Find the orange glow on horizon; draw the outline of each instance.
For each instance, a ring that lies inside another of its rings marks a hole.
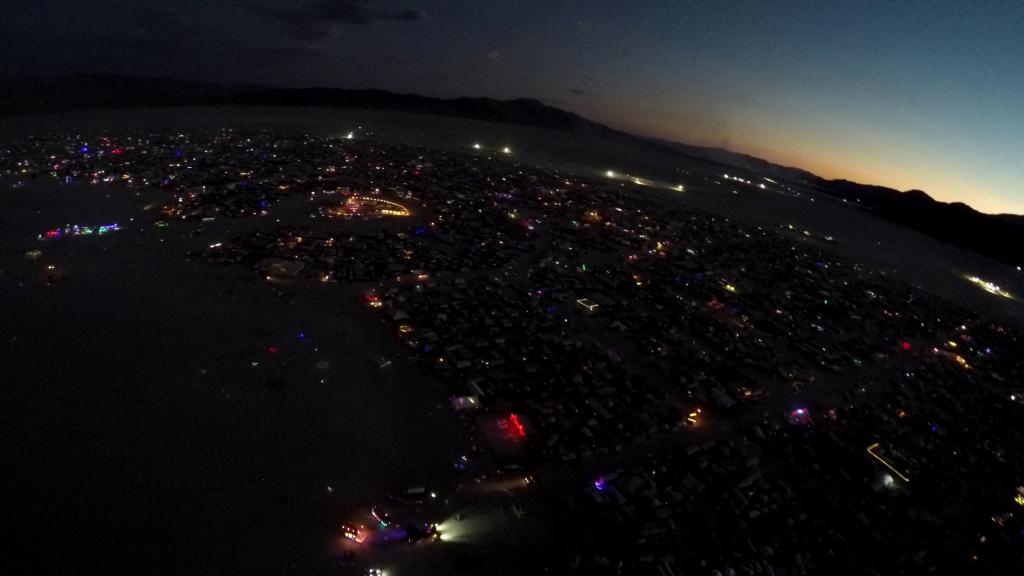
[[[672,110],[661,110],[668,118],[653,113],[644,118],[625,117],[618,114],[607,114],[608,110],[580,109],[580,113],[634,133],[692,145],[723,149],[760,158],[778,165],[804,170],[826,179],[843,179],[863,184],[889,187],[900,191],[921,190],[940,202],[962,202],[979,211],[990,214],[1024,214],[1024,198],[1014,198],[1012,182],[998,182],[974,177],[975,168],[956,167],[924,149],[913,136],[862,126],[841,127],[822,124],[811,127],[786,125],[781,119],[731,118],[725,123],[715,123],[699,118],[681,117]],[[958,157],[952,150],[948,159],[954,160]],[[828,136],[821,136],[829,128]]]

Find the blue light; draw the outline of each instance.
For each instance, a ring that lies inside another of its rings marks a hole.
[[[299,332],[297,335],[297,338],[300,339],[300,340],[305,338],[305,334],[303,332]]]
[[[83,144],[80,149],[80,151],[83,155],[84,154],[88,153],[88,146],[84,144]]]

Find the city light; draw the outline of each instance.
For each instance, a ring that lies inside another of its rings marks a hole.
[[[1012,477],[1012,425],[1024,403],[1017,323],[964,310],[885,270],[817,245],[825,236],[770,214],[755,221],[685,208],[683,180],[697,205],[721,203],[708,189],[755,191],[771,182],[756,175],[716,177],[714,165],[686,170],[609,157],[622,171],[580,168],[583,174],[537,168],[501,143],[497,127],[486,145],[449,132],[447,151],[389,143],[365,130],[359,143],[307,136],[298,141],[257,132],[215,136],[125,142],[120,159],[97,141],[85,159],[77,152],[84,134],[50,150],[29,148],[7,155],[46,172],[107,175],[104,158],[151,180],[155,207],[176,206],[173,217],[100,227],[62,226],[32,239],[31,232],[81,217],[60,217],[28,227],[25,246],[13,246],[24,297],[40,292],[38,333],[16,330],[8,347],[19,354],[53,326],[47,304],[85,291],[114,265],[117,278],[157,271],[156,282],[167,282],[159,257],[186,264],[182,298],[157,290],[155,325],[174,324],[174,303],[192,305],[201,319],[220,301],[231,310],[254,310],[262,328],[230,347],[216,346],[222,330],[192,329],[177,361],[190,386],[206,386],[219,402],[306,402],[316,411],[319,395],[296,393],[320,381],[316,390],[347,386],[346,363],[364,380],[391,387],[363,403],[337,402],[328,407],[350,424],[323,441],[386,445],[384,450],[333,450],[329,457],[291,461],[299,484],[267,483],[270,498],[300,492],[316,498],[315,531],[299,525],[303,548],[330,547],[329,568],[361,574],[431,573],[466,550],[472,555],[518,544],[531,529],[541,537],[595,533],[625,543],[623,551],[608,549],[624,573],[675,568],[725,571],[733,541],[762,542],[814,507],[801,491],[847,476],[867,484],[863,490],[833,490],[819,548],[845,550],[839,537],[872,538],[865,526],[885,526],[899,500],[921,496],[908,490],[931,481],[931,467],[948,473],[950,490],[977,493],[985,505],[960,526],[954,509],[934,508],[934,517],[899,517],[905,530],[884,531],[886,551],[919,550],[912,533],[942,521],[966,539],[995,534],[988,516],[1011,513],[1008,537],[1017,538],[1024,494]],[[962,281],[1009,299],[1009,292],[960,269],[946,277],[971,299],[989,299]],[[677,534],[707,549],[659,565],[629,559],[634,549],[661,559],[677,548]],[[558,557],[593,560],[574,535]],[[698,522],[711,511],[729,540],[721,543]],[[45,240],[73,235],[101,235],[124,230],[107,242]],[[122,324],[106,327],[113,334],[131,334],[136,314],[121,315]],[[41,348],[30,360],[40,366],[61,350]],[[782,551],[803,550],[799,533],[795,542],[771,538]],[[127,192],[138,210],[149,200],[140,186]],[[856,459],[858,441],[880,439],[866,448],[871,461]],[[349,468],[364,471],[368,482],[344,482]],[[114,355],[119,362],[161,359],[137,354]],[[1000,458],[973,458],[978,443]],[[430,539],[458,544],[426,552]],[[180,162],[167,163],[177,146],[187,149]],[[419,453],[433,465],[408,468]],[[304,434],[302,418],[286,420]],[[991,558],[995,548],[971,545]],[[243,516],[229,510],[226,526]],[[1011,291],[1017,285],[993,273]]]

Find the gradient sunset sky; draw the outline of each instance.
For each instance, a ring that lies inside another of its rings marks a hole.
[[[233,0],[97,1],[14,0],[0,26],[6,45],[0,48],[1,73],[24,75],[104,72],[267,84],[380,88],[438,96],[532,97],[638,134],[736,150],[831,177],[908,189],[919,188],[943,201],[963,201],[984,212],[1024,212],[1024,1],[874,1],[490,0]]]

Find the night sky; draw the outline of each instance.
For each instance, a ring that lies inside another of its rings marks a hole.
[[[7,0],[0,24],[0,73],[38,75],[99,72],[277,85],[376,88],[438,96],[532,97],[635,133],[744,152],[832,177],[927,191],[937,199],[964,201],[985,212],[1024,212],[1024,2],[815,0],[802,1],[544,0],[165,0],[161,2],[88,0]]]

